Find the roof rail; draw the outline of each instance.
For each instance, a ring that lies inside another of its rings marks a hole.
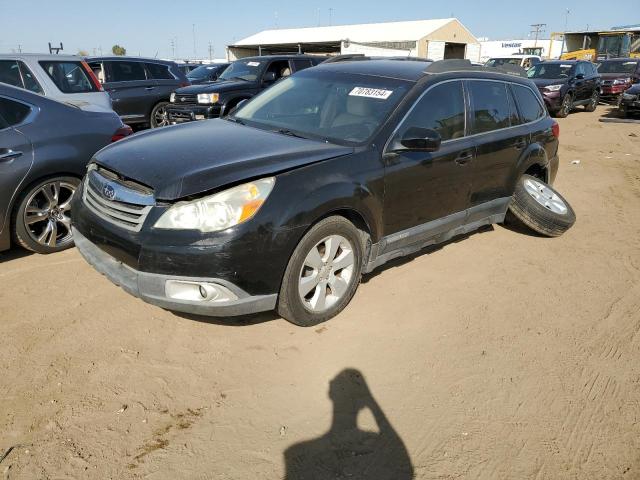
[[[468,60],[456,59],[450,59],[448,60],[444,60],[436,61],[429,65],[424,71],[424,73],[431,74],[437,74],[458,71],[466,71],[489,72],[499,73],[527,78],[526,71],[521,67],[513,65],[503,65],[495,67],[475,66]]]

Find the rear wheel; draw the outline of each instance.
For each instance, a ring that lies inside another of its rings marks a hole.
[[[550,186],[539,179],[529,175],[523,175],[517,184],[509,208],[515,217],[528,227],[540,234],[551,237],[559,236],[571,227],[576,221],[575,213],[567,201]]]
[[[555,115],[559,118],[566,118],[569,114],[573,108],[573,98],[571,94],[567,93],[564,97],[560,108]]]
[[[600,99],[599,93],[596,89],[593,93],[589,102],[585,107],[585,111],[590,112],[594,112],[596,109]]]
[[[150,117],[150,127],[153,128],[161,127],[169,125],[168,114],[166,108],[169,103],[167,102],[161,102],[156,104],[152,110]]]
[[[350,222],[341,216],[332,216],[321,221],[310,229],[297,246],[290,260],[284,275],[278,302],[278,313],[292,323],[302,326],[313,326],[332,318],[345,308],[353,296],[360,282],[365,248],[362,233]]]
[[[71,227],[70,208],[71,200],[81,180],[74,177],[54,177],[43,181],[33,186],[23,193],[18,201],[13,217],[13,233],[15,241],[25,248],[37,253],[52,253],[66,249],[73,246]]]

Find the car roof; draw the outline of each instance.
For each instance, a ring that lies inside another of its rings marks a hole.
[[[541,63],[548,64],[576,64],[579,62],[587,62],[584,60],[545,60],[545,61]]]
[[[32,59],[68,61],[68,60],[75,61],[79,61],[83,60],[83,56],[73,55],[62,55],[42,53],[43,54],[35,53],[0,53],[0,58],[9,59],[21,58],[28,59]]]
[[[127,56],[117,56],[113,55],[111,56],[87,56],[86,59],[88,61],[99,61],[97,60],[106,61],[138,61],[149,62],[167,65],[175,65],[176,63],[172,61],[168,60],[164,60],[156,58],[145,57]]]
[[[388,59],[383,59],[361,60],[354,59],[353,61],[347,60],[319,65],[313,68],[331,71],[352,74],[356,74],[385,77],[415,82],[425,75],[424,70],[433,62],[419,60],[415,61],[407,61]]]

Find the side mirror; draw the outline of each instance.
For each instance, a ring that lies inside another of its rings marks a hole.
[[[577,74],[575,78],[578,80],[581,80],[585,78],[585,75],[581,73],[579,74]]]
[[[401,139],[395,141],[393,146],[395,151],[403,151],[401,150],[411,151],[434,152],[440,149],[442,139],[439,133],[435,130],[418,127],[410,127],[404,134]]]
[[[267,71],[263,76],[263,82],[266,83],[270,83],[275,82],[276,78],[276,73],[272,71]]]

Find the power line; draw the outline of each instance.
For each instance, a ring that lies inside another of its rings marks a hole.
[[[537,47],[537,43],[539,36],[539,34],[545,32],[545,30],[546,24],[541,23],[539,24],[535,24],[529,25],[533,28],[532,29],[530,33],[533,34],[535,39],[534,48]]]

